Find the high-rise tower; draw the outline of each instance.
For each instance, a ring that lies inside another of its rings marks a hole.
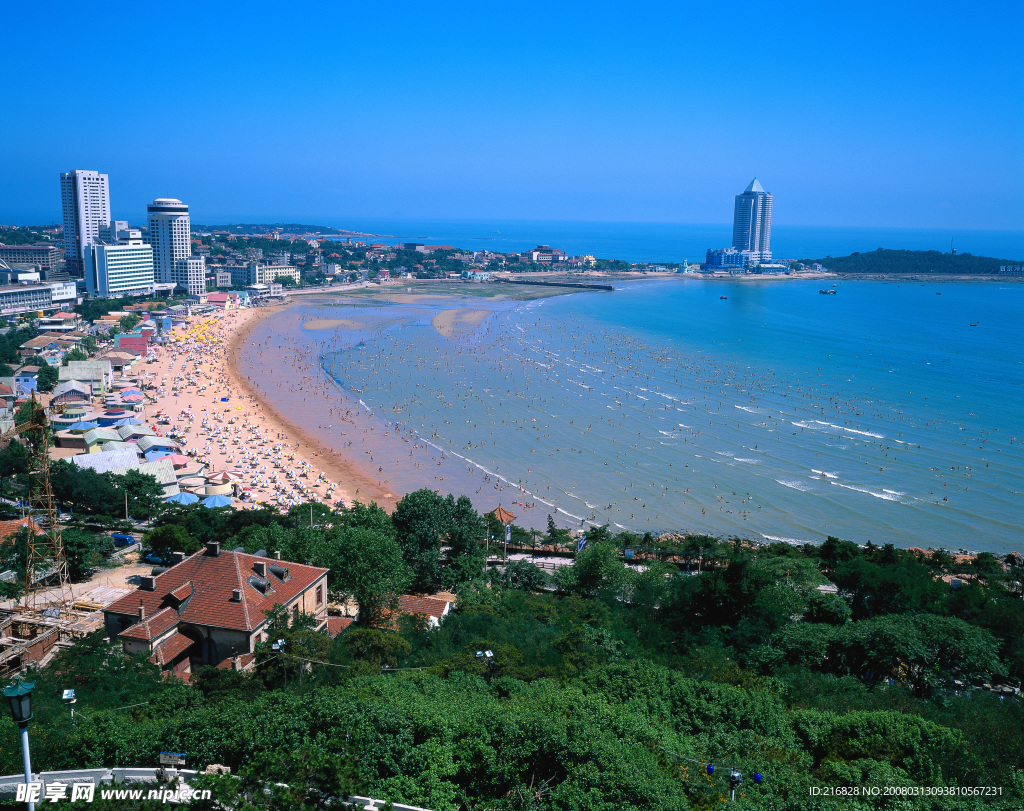
[[[153,250],[154,275],[158,283],[177,283],[188,289],[189,294],[197,295],[205,292],[204,270],[200,270],[189,262],[192,253],[189,210],[187,205],[174,198],[160,198],[153,201],[147,208],[149,232],[149,241]]]
[[[96,241],[99,227],[111,220],[108,175],[89,170],[75,170],[61,174],[61,188],[64,229],[63,235],[68,272],[78,276],[82,275],[85,251]]]
[[[771,260],[770,242],[772,210],[772,195],[764,190],[755,177],[745,191],[735,197],[733,247],[740,251],[749,251],[750,259],[754,261]]]

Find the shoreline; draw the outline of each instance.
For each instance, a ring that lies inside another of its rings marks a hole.
[[[228,339],[226,347],[225,371],[231,385],[241,392],[252,403],[271,429],[284,435],[286,444],[295,445],[295,455],[310,465],[315,473],[323,472],[329,478],[339,483],[339,491],[346,504],[358,500],[368,503],[374,501],[384,508],[393,509],[399,499],[388,488],[382,487],[350,458],[338,453],[334,448],[326,448],[321,441],[272,408],[240,370],[237,365],[239,351],[257,325],[273,314],[282,312],[295,302],[290,302],[280,307],[262,308],[239,324]]]

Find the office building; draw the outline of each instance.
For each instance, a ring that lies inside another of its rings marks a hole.
[[[173,279],[179,287],[185,288],[189,295],[202,295],[206,293],[206,266],[204,256],[194,255],[176,260]]]
[[[53,272],[59,270],[61,261],[60,251],[54,246],[26,245],[11,246],[0,244],[0,260],[9,264],[25,264],[38,266],[42,273]]]
[[[116,221],[103,224],[98,230],[98,241],[86,251],[84,271],[87,291],[91,296],[102,298],[130,295],[143,295],[152,291],[154,283],[154,271],[153,248],[144,242],[140,230],[130,228],[127,222]]]
[[[64,229],[63,234],[66,261],[69,273],[82,276],[86,249],[96,241],[99,226],[111,221],[108,176],[91,170],[74,170],[61,175],[61,188]]]
[[[0,286],[0,315],[5,317],[19,316],[27,312],[54,310],[51,287],[45,284],[27,284],[25,285]]]
[[[751,259],[756,262],[771,260],[770,242],[772,210],[772,197],[755,178],[743,193],[735,197],[733,240],[733,247],[739,251],[749,251]]]
[[[174,283],[186,289],[190,295],[205,293],[205,264],[201,256],[192,257],[189,207],[176,198],[159,198],[147,207],[149,231],[149,242],[152,247],[155,278],[158,283]]]

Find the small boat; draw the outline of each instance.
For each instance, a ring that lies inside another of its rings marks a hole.
[[[727,300],[728,297],[723,295],[724,296],[720,296],[720,299],[723,300]]]
[[[836,295],[838,290],[833,289],[820,289],[818,292],[823,295]]]
[[[979,325],[980,322],[974,322],[970,324],[971,327],[975,327]]]

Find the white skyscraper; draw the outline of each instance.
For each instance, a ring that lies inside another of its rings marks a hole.
[[[111,220],[108,175],[89,170],[75,170],[61,174],[61,188],[64,231],[65,257],[69,272],[81,276],[86,249],[95,242],[99,227]]]
[[[84,264],[86,288],[91,296],[104,298],[128,295],[143,295],[152,291],[154,282],[153,257],[152,247],[143,242],[141,230],[130,228],[128,222],[116,221],[100,226],[98,241],[87,249]]]
[[[154,270],[157,283],[177,283],[187,288],[190,295],[205,294],[205,276],[200,274],[194,262],[189,261],[192,254],[189,210],[187,205],[175,198],[159,198],[147,207],[149,232],[149,242],[153,249]]]
[[[755,177],[743,194],[735,196],[733,247],[742,252],[749,251],[749,258],[754,261],[766,261],[771,259],[770,242],[772,210],[772,195],[766,192]]]

